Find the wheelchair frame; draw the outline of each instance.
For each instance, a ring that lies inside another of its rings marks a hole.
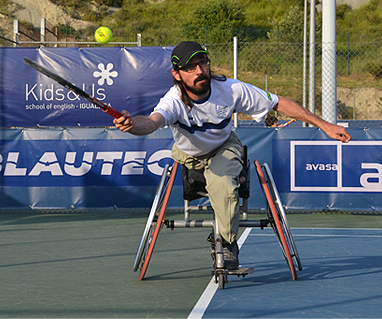
[[[167,164],[164,168],[163,172],[146,224],[134,264],[133,271],[140,269],[139,280],[143,280],[147,270],[155,245],[160,230],[165,224],[168,228],[211,227],[213,231],[209,238],[214,269],[212,273],[215,277],[215,283],[218,283],[220,289],[224,289],[225,285],[228,282],[227,275],[235,275],[244,277],[248,274],[253,272],[253,268],[240,268],[237,270],[232,270],[224,269],[224,264],[221,241],[217,240],[220,236],[216,220],[190,220],[190,211],[213,211],[212,206],[191,206],[188,200],[184,200],[185,210],[185,220],[166,220],[166,212],[168,203],[174,183],[177,172],[180,164],[175,162],[172,168]],[[302,267],[286,216],[272,174],[266,162],[262,166],[256,159],[254,162],[258,178],[262,188],[266,205],[267,219],[255,220],[248,220],[248,198],[241,198],[240,208],[242,215],[239,225],[241,227],[258,227],[262,229],[271,225],[274,231],[280,245],[284,258],[285,258],[293,280],[297,280],[298,276],[296,270],[302,270]],[[204,196],[209,197],[207,193],[200,193],[200,197]],[[246,159],[248,167],[250,164],[249,160]],[[249,176],[247,180],[249,184]]]

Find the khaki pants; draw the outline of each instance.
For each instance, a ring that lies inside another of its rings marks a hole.
[[[219,233],[224,239],[230,243],[237,239],[240,215],[240,205],[238,192],[239,186],[239,175],[243,167],[243,147],[236,134],[233,131],[225,143],[210,153],[199,157],[192,157],[179,150],[175,143],[172,149],[172,155],[173,159],[181,164],[185,164],[187,168],[204,169],[204,174],[206,181],[206,189],[208,193],[211,205],[215,213],[218,225]]]

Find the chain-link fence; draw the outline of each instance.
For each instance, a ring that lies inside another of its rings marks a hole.
[[[95,47],[101,45],[95,41],[91,41],[79,40],[65,29],[70,29],[69,25],[65,26],[62,25],[60,29],[42,17],[41,22],[40,30],[38,31],[34,28],[17,20],[14,20],[13,27],[13,33],[7,32],[7,36],[0,35],[0,47],[36,47],[40,46],[49,47]],[[141,34],[134,34],[135,41],[131,42],[121,41],[123,42],[109,42],[106,46],[141,46]]]
[[[337,120],[343,122],[352,127],[382,127],[382,90],[380,86],[382,75],[382,42],[374,43],[337,43],[336,65],[337,69],[337,79],[331,84],[337,88]],[[304,105],[304,82],[304,74],[303,43],[256,43],[239,42],[238,49],[238,78],[274,93],[289,97],[299,103]],[[217,73],[224,73],[229,76],[233,76],[233,46],[230,42],[226,44],[209,44],[208,48],[213,66],[213,70]],[[315,59],[315,111],[317,115],[323,116],[322,112],[323,98],[325,104],[325,98],[322,93],[323,76],[322,71],[322,45],[317,43]]]
[[[75,47],[77,41],[74,36],[68,34],[68,32],[65,32],[61,30],[49,22],[49,21],[46,20],[42,23],[45,24],[43,29],[42,38],[41,40],[46,47]]]

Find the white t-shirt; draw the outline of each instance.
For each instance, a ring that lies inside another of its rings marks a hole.
[[[232,115],[235,112],[242,112],[249,115],[258,122],[278,103],[278,96],[262,90],[252,85],[233,79],[228,79],[225,81],[220,81],[211,79],[211,92],[207,101],[200,103],[195,102],[191,110],[182,102],[179,88],[175,86],[170,89],[158,103],[153,112],[159,112],[165,117],[165,126],[170,126],[176,143],[179,149],[190,156],[200,156],[208,153],[220,146],[227,140],[233,128]]]

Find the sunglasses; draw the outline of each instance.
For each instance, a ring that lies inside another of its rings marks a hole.
[[[199,65],[200,68],[204,68],[210,65],[210,60],[208,59],[204,59],[196,63],[189,63],[183,67],[179,68],[181,70],[190,73],[195,71],[198,65]]]

